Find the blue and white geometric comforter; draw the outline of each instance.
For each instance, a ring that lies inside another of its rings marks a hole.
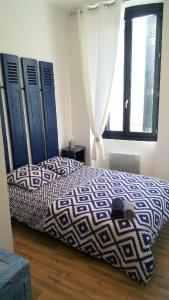
[[[169,184],[165,181],[155,179],[150,177],[106,170],[102,175],[96,177],[84,185],[82,184],[49,204],[43,230],[52,236],[64,242],[97,258],[103,259],[107,262],[123,271],[132,278],[137,280],[139,283],[146,284],[152,275],[154,270],[154,265],[152,252],[151,248],[159,231],[167,220],[169,216]],[[133,202],[135,207],[135,216],[132,221],[123,219],[115,220],[111,219],[112,202],[115,197],[121,197],[122,200],[128,200]]]

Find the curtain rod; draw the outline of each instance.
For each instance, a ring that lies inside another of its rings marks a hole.
[[[87,9],[89,13],[93,11],[94,10],[98,9],[99,2],[98,5],[95,7],[90,7]],[[104,5],[104,8],[108,8],[108,7],[113,5],[116,1],[109,3],[102,4]],[[70,15],[71,15],[72,18],[74,15],[77,15],[77,12],[75,11],[73,13],[72,11]],[[123,3],[127,2],[132,0],[121,0],[122,4]],[[83,13],[83,10],[80,10],[80,13]]]

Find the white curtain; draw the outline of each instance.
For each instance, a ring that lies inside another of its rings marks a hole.
[[[82,68],[84,88],[89,120],[92,133],[94,137],[94,141],[92,151],[92,159],[99,161],[100,159],[104,159],[104,152],[102,136],[108,118],[110,98],[111,91],[115,66],[117,47],[121,15],[121,0],[116,0],[116,2],[111,5],[106,7],[105,4],[99,4],[97,9],[84,8],[83,11],[78,10],[78,21]]]

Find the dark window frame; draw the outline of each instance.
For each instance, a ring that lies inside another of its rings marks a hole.
[[[123,117],[123,131],[111,131],[109,125],[109,119],[102,137],[105,139],[114,139],[129,140],[152,141],[157,141],[158,131],[158,118],[159,102],[160,80],[161,56],[162,32],[163,7],[163,3],[152,4],[141,5],[125,8],[125,15],[124,19],[125,23],[124,42],[124,84]],[[145,15],[155,14],[157,17],[156,43],[155,54],[154,88],[153,107],[152,133],[136,132],[129,132],[130,124],[130,102],[131,80],[131,59],[132,55],[131,51],[132,39],[132,19],[136,17],[147,16]],[[125,102],[128,98],[128,105],[126,110],[125,106]]]

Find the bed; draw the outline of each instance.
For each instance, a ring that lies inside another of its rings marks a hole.
[[[9,195],[11,216],[33,228],[46,233],[55,238],[96,258],[105,260],[108,263],[124,272],[131,278],[136,280],[141,284],[146,284],[152,276],[154,271],[154,261],[152,251],[152,246],[159,232],[169,216],[169,183],[165,181],[145,176],[102,169],[96,169],[82,165],[79,169],[66,176],[61,176],[52,182],[32,192],[28,191],[21,187],[11,184],[9,186]],[[120,219],[113,220],[111,215],[112,209],[112,202],[115,197],[120,197],[122,201],[128,200],[134,202],[135,212],[134,220]]]

